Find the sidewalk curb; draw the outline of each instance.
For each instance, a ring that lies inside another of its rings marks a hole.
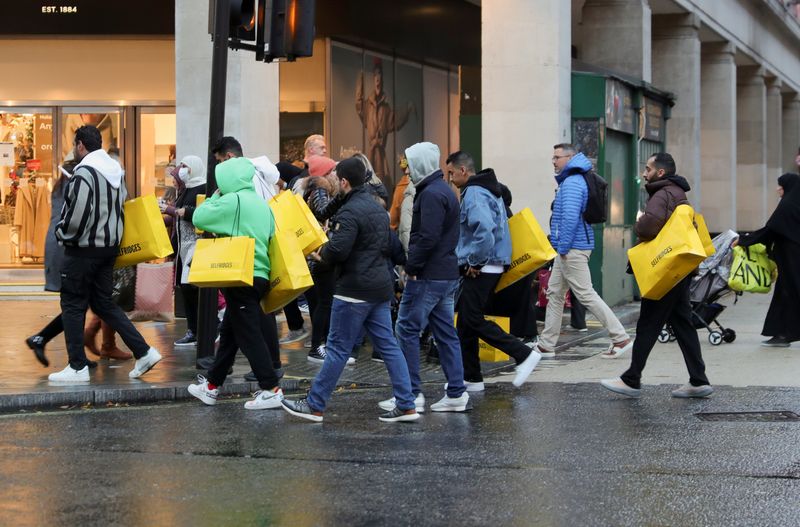
[[[100,407],[118,403],[150,403],[193,399],[186,389],[188,382],[186,383],[171,383],[167,385],[148,385],[131,388],[112,388],[100,386],[94,389],[81,389],[73,391],[8,394],[0,394],[0,413],[9,413],[21,410],[53,409],[66,406],[71,408],[89,405]],[[222,396],[241,395],[248,396],[260,389],[256,382],[232,382],[224,385]],[[281,379],[281,389],[288,394],[304,393],[310,385],[305,379]]]

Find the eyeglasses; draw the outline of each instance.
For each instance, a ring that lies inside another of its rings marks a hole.
[[[570,155],[564,155],[558,156],[554,155],[550,160],[554,162],[561,158],[573,157]]]

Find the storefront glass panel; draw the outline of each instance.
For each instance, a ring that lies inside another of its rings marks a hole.
[[[174,200],[174,182],[170,172],[175,167],[176,137],[176,117],[174,109],[154,109],[148,108],[139,110],[137,148],[138,159],[137,164],[138,169],[137,190],[137,195],[148,195],[155,194],[157,198],[164,198],[168,201]]]
[[[92,125],[97,127],[100,132],[102,140],[102,148],[111,155],[123,160],[123,142],[121,134],[121,118],[122,110],[118,108],[65,108],[61,115],[60,140],[60,162],[72,158],[71,154],[74,148],[74,140],[77,129],[84,125]]]

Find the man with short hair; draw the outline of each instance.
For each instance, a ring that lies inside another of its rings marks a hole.
[[[119,163],[102,150],[101,134],[95,126],[85,125],[76,130],[74,144],[74,159],[79,161],[67,185],[61,219],[55,230],[56,239],[66,248],[62,270],[61,307],[69,363],[64,370],[49,375],[49,380],[56,383],[73,384],[90,382],[88,361],[84,351],[84,328],[87,306],[119,334],[137,360],[128,377],[135,378],[141,377],[162,359],[156,348],[149,346],[124,313],[112,300],[112,273],[123,231],[123,203],[126,197],[126,190],[123,179],[124,173]]]
[[[586,209],[589,197],[589,190],[583,175],[592,170],[592,162],[570,144],[562,143],[554,146],[552,161],[558,186],[550,222],[550,241],[557,253],[548,283],[547,305],[544,329],[538,340],[537,348],[543,357],[553,357],[561,328],[566,293],[569,289],[585,308],[594,315],[608,331],[612,342],[606,352],[602,354],[602,358],[615,358],[630,350],[633,344],[620,321],[593,288],[589,266],[589,259],[594,248],[594,235],[592,227],[584,220],[583,213]]]
[[[517,364],[516,373],[512,383],[518,387],[524,383],[541,358],[537,352],[484,317],[487,305],[502,274],[511,263],[511,243],[506,208],[502,198],[502,189],[492,168],[485,169],[476,174],[472,156],[459,150],[448,157],[446,163],[450,180],[461,190],[460,219],[460,231],[456,254],[463,278],[458,306],[457,328],[461,346],[466,390],[472,392],[479,392],[485,390],[480,364],[478,343],[479,338],[513,358]]]
[[[317,134],[313,134],[306,139],[304,145],[304,160],[306,160],[313,155],[324,156],[328,155],[327,145],[324,136]]]
[[[705,367],[701,354],[701,347],[694,324],[690,298],[691,274],[682,280],[659,300],[642,299],[640,315],[637,325],[636,338],[633,347],[631,367],[618,378],[601,380],[602,386],[616,393],[635,398],[641,395],[641,375],[650,352],[665,324],[669,323],[676,337],[689,373],[689,382],[670,393],[677,398],[697,398],[710,396],[714,392],[705,374]],[[658,153],[648,158],[643,176],[647,183],[645,187],[649,197],[644,213],[635,223],[635,232],[641,241],[650,241],[657,236],[676,208],[682,204],[690,204],[685,194],[691,189],[686,179],[676,174],[676,164],[669,153]]]
[[[440,150],[434,143],[417,143],[404,151],[408,163],[410,184],[416,187],[413,208],[408,256],[405,268],[407,277],[396,324],[396,334],[407,363],[417,411],[424,411],[425,399],[421,389],[420,369],[420,334],[426,326],[430,328],[437,345],[440,362],[448,383],[445,396],[430,409],[439,412],[464,412],[470,399],[463,384],[464,375],[460,345],[454,325],[454,298],[459,276],[455,250],[459,239],[459,203],[445,181],[440,167]],[[392,398],[378,404],[385,410],[393,409],[396,401]]]
[[[334,219],[329,241],[321,250],[321,260],[336,267],[338,278],[335,286],[325,360],[306,397],[296,401],[283,400],[283,407],[290,414],[315,422],[321,422],[330,397],[363,328],[368,332],[373,345],[379,352],[387,368],[393,387],[397,406],[378,418],[385,422],[412,421],[419,418],[411,390],[407,364],[392,332],[390,306],[390,299],[394,293],[389,261],[391,250],[391,237],[388,214],[373,198],[366,186],[366,168],[358,158],[352,157],[339,163],[335,170],[346,198]]]

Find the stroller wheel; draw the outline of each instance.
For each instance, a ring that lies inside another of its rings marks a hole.
[[[671,333],[665,328],[660,331],[658,338],[658,341],[662,343],[666,343],[670,341]]]
[[[708,336],[708,340],[712,345],[716,346],[720,345],[723,339],[723,334],[718,331],[712,331]]]
[[[736,337],[736,333],[734,330],[730,329],[724,329],[722,333],[722,337],[724,342],[727,343],[731,343],[735,341]]]

